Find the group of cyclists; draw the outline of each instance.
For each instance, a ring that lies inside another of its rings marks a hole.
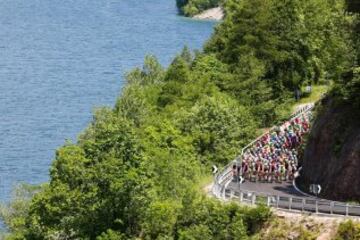
[[[250,147],[246,149],[244,153],[241,157],[241,165],[234,164],[232,169],[234,180],[238,181],[240,177],[250,181],[254,181],[271,182],[275,181],[279,182],[293,179],[298,169],[298,152],[304,140],[304,135],[310,131],[310,123],[312,116],[310,111],[309,111],[277,127],[261,137],[253,143]]]

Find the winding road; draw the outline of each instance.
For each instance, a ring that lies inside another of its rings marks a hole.
[[[308,212],[312,213],[323,214],[360,217],[360,206],[341,202],[337,202],[318,198],[302,193],[296,189],[291,181],[280,183],[267,183],[245,182],[241,185],[237,182],[231,181],[225,189],[225,193],[224,195],[225,199],[240,199],[241,202],[245,202],[253,204],[263,203],[269,206],[294,211]]]
[[[352,204],[321,199],[302,192],[296,188],[295,184],[291,181],[276,182],[270,183],[246,181],[241,184],[233,180],[232,173],[232,166],[242,161],[242,156],[246,149],[258,140],[255,140],[244,148],[241,155],[235,160],[227,165],[222,172],[216,175],[212,190],[212,193],[218,198],[225,200],[236,200],[244,203],[255,204],[265,204],[270,207],[274,207],[283,209],[320,214],[334,214],[344,216],[351,216],[360,217],[360,206]],[[311,111],[314,105],[312,104],[305,106],[292,116],[292,118]]]
[[[281,183],[271,183],[251,182],[247,181],[241,184],[241,185],[237,183],[232,181],[228,186],[228,189],[232,189],[234,191],[238,191],[240,190],[250,192],[256,192],[271,195],[277,195],[287,197],[299,197],[304,198],[309,197],[297,191],[294,187],[292,181],[285,181]]]

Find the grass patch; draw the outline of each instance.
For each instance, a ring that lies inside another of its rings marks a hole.
[[[208,186],[213,182],[214,178],[214,176],[210,174],[208,174],[201,176],[201,177],[198,183],[198,187],[202,190]]]
[[[324,94],[329,90],[331,85],[316,85],[312,86],[312,92],[309,94],[305,93],[305,87],[302,88],[302,92],[304,93],[301,99],[294,105],[294,109],[303,104],[313,103],[319,101]]]

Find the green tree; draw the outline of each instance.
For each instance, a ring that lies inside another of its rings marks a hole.
[[[126,75],[127,82],[113,108],[100,108],[95,111],[93,120],[75,143],[69,142],[57,150],[55,159],[50,170],[50,183],[44,186],[35,194],[26,190],[3,210],[1,215],[12,232],[7,239],[98,239],[200,239],[247,239],[258,232],[271,215],[267,207],[248,208],[233,204],[225,204],[203,196],[198,190],[200,179],[209,174],[208,167],[211,163],[226,164],[238,154],[241,148],[254,138],[259,127],[269,127],[283,117],[289,117],[293,91],[306,83],[326,81],[332,79],[335,83],[332,93],[342,102],[353,104],[359,110],[360,97],[358,61],[360,54],[356,29],[357,17],[344,11],[346,6],[342,1],[328,0],[266,0],[227,0],[224,4],[226,15],[225,20],[220,24],[202,52],[193,53],[186,47],[165,70],[153,56],[146,56],[143,67],[138,67]],[[179,1],[177,5],[190,14],[219,3],[208,0]]]
[[[188,81],[190,78],[190,73],[188,64],[186,60],[181,56],[177,56],[173,61],[169,67],[166,73],[165,77],[165,81],[167,82],[171,81],[175,81],[180,83],[184,83]]]
[[[205,48],[207,52],[214,53],[223,61],[230,64],[239,75],[243,77],[247,75],[261,79],[271,86],[273,97],[281,97],[285,90],[292,91],[300,87],[305,80],[318,81],[320,77],[327,77],[338,78],[340,73],[353,61],[348,34],[345,27],[349,20],[343,13],[344,6],[341,1],[334,4],[330,1],[322,0],[298,1],[278,1],[274,0],[266,1],[257,0],[249,1],[230,0],[226,2],[227,18],[216,30],[214,35]]]
[[[360,225],[353,222],[354,221],[349,220],[340,224],[338,230],[337,229],[337,234],[335,238],[337,240],[355,240],[360,238]]]
[[[12,198],[10,202],[6,204],[1,204],[0,209],[0,216],[10,231],[17,232],[8,239],[24,239],[24,235],[26,231],[26,221],[29,214],[29,209],[31,201],[35,194],[42,190],[42,186],[36,186],[24,184],[20,184],[14,188],[12,194]]]
[[[174,236],[174,228],[177,220],[177,216],[179,211],[180,206],[176,202],[168,201],[156,201],[151,204],[147,210],[145,215],[146,219],[145,224],[144,222],[145,239],[159,239],[159,237]]]
[[[242,146],[246,145],[247,142],[255,136],[256,123],[252,120],[253,118],[246,108],[238,105],[235,101],[220,96],[217,98],[206,98],[203,100],[198,102],[191,110],[188,116],[181,124],[184,132],[192,136],[196,150],[203,163],[220,163],[224,164],[235,157],[239,152]]]
[[[207,226],[203,225],[193,225],[195,226],[191,226],[188,228],[179,232],[179,240],[201,240],[206,239],[210,240],[213,239],[212,236],[212,234],[210,230]]]
[[[86,237],[94,238],[109,228],[127,233],[136,232],[139,226],[142,209],[147,205],[146,195],[147,181],[141,170],[141,151],[140,146],[134,138],[134,134],[129,123],[122,119],[117,118],[111,111],[104,109],[97,112],[92,125],[81,138],[79,145],[69,144],[58,150],[50,172],[51,181],[49,186],[35,197],[30,208],[30,218],[27,223],[30,227],[29,239],[42,239],[55,234],[73,235],[77,237]]]
[[[125,240],[126,238],[123,234],[116,232],[112,230],[109,230],[103,233],[95,239],[98,240]]]

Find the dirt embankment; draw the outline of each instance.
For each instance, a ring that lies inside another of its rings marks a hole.
[[[322,190],[321,197],[334,200],[345,201],[355,201],[360,202],[360,115],[351,106],[347,105],[338,106],[331,100],[325,99],[320,108],[307,143],[302,163],[303,168],[299,182],[300,187],[304,190],[308,189],[310,184],[321,184]]]
[[[292,213],[284,211],[274,210],[274,218],[268,222],[260,232],[258,239],[265,240],[298,240],[303,239],[330,240],[334,240],[337,232],[338,227],[340,223],[345,221],[345,218],[335,217],[330,217],[311,215],[304,215],[297,213]]]

